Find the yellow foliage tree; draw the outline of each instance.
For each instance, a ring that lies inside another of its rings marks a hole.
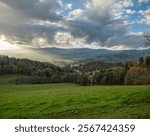
[[[134,66],[130,68],[127,73],[125,79],[124,84],[127,85],[145,85],[150,84],[150,71],[143,67],[138,66]]]

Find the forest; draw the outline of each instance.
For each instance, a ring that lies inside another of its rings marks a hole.
[[[53,83],[76,83],[82,85],[149,85],[150,83],[150,56],[144,57],[139,58],[139,62],[134,62],[128,61],[124,63],[110,63],[94,61],[84,64],[74,65],[70,65],[63,67],[59,67],[49,63],[30,60],[28,59],[22,59],[0,55],[0,75],[6,75],[13,74],[22,75],[26,75],[25,77],[21,77],[17,79],[16,80],[16,84],[32,84]]]

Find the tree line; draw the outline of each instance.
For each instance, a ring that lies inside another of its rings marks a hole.
[[[30,60],[28,59],[19,59],[17,58],[0,55],[0,75],[17,74],[26,75],[25,77],[19,78],[16,80],[16,84],[30,84],[51,83],[76,83],[82,85],[141,85],[150,84],[150,56],[143,58],[144,57],[139,58],[139,62],[133,62],[129,61],[125,63],[113,63],[97,62],[95,61],[84,64],[74,65],[70,65],[63,67],[59,67],[49,63]]]

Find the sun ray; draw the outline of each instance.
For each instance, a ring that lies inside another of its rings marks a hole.
[[[19,49],[21,48],[16,44],[13,44],[7,41],[7,37],[6,39],[5,35],[1,35],[0,38],[0,51],[14,50]]]

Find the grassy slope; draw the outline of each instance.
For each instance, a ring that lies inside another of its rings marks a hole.
[[[44,85],[18,85],[20,86],[12,85],[0,85],[0,118],[150,118],[150,86],[89,86],[85,87],[73,84],[46,84]]]

